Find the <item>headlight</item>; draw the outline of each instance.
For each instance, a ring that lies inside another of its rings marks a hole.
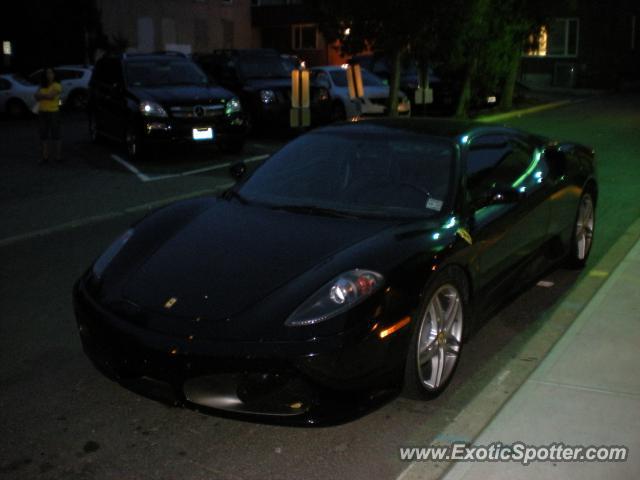
[[[159,104],[155,102],[149,101],[142,101],[139,105],[139,109],[141,114],[145,116],[158,117],[168,117],[166,110]]]
[[[274,91],[272,90],[261,90],[260,93],[260,99],[262,103],[267,104],[274,103],[276,100],[276,95]]]
[[[133,229],[129,229],[119,237],[101,254],[95,262],[92,269],[94,275],[98,280],[100,278],[110,263],[125,245],[133,234]]]
[[[337,277],[325,285],[317,292],[297,308],[294,312],[284,323],[288,326],[303,326],[312,325],[334,317],[360,303],[377,291],[382,285],[384,280],[382,275],[373,271],[356,269],[345,273]]]
[[[240,100],[236,97],[234,97],[227,101],[225,108],[225,113],[226,115],[230,115],[234,113],[238,113],[242,111]]]

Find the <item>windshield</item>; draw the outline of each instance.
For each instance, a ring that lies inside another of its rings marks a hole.
[[[361,69],[362,80],[364,86],[385,86],[381,79],[368,71],[364,69]],[[331,70],[330,74],[334,84],[339,87],[348,87],[346,71],[347,70],[343,69],[338,70]]]
[[[289,62],[276,55],[266,55],[260,56],[256,55],[254,56],[244,56],[238,59],[237,66],[239,76],[245,79],[256,78],[290,78],[290,73]]]
[[[395,218],[431,217],[440,213],[449,200],[455,156],[453,146],[445,141],[403,131],[374,127],[367,130],[320,131],[308,134],[291,142],[273,156],[250,177],[238,191],[243,200],[277,208],[303,206],[330,209],[355,215]]]
[[[204,85],[208,83],[208,79],[205,73],[201,70],[193,63],[187,60],[166,59],[146,59],[127,62],[125,68],[126,79],[128,85],[136,87],[152,87],[174,85]]]

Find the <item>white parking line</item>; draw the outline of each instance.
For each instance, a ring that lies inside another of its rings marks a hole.
[[[230,183],[221,185],[214,189],[210,189],[195,191],[188,194],[170,197],[134,206],[100,215],[92,216],[70,221],[47,228],[37,230],[5,238],[0,240],[0,247],[4,247],[18,242],[65,231],[71,229],[85,226],[116,218],[141,211],[148,211],[167,204],[177,201],[210,194],[215,194],[227,188],[231,187],[235,183],[231,182]]]
[[[141,181],[145,182],[149,181],[149,177],[138,169],[133,165],[126,161],[116,154],[112,154],[111,156],[113,160],[114,160],[136,175]]]
[[[138,179],[145,183],[164,180],[198,174],[221,169],[230,167],[232,165],[237,162],[227,162],[207,167],[204,167],[173,174],[153,175],[149,175],[142,172],[133,165],[114,153],[110,156],[114,160],[136,175]],[[239,160],[245,163],[250,163],[263,160],[270,155],[263,154],[263,155],[254,156]]]

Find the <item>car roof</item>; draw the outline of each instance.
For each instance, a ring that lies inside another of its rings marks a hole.
[[[529,135],[516,129],[510,128],[504,126],[490,125],[474,121],[423,117],[423,118],[388,118],[368,119],[355,122],[347,122],[326,127],[320,130],[329,132],[334,131],[342,131],[349,129],[365,133],[374,129],[376,133],[380,133],[380,129],[385,129],[397,131],[402,130],[406,132],[448,139],[457,143],[461,138],[467,135],[472,136],[491,133],[518,134]]]

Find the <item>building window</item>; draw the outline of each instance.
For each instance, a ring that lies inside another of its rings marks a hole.
[[[531,34],[528,39],[528,44],[525,50],[525,55],[536,57],[575,57],[578,53],[579,27],[579,20],[574,18],[554,19],[548,26],[542,26],[538,34]]]
[[[317,25],[294,25],[292,29],[293,37],[292,46],[294,50],[313,50],[317,49]]]
[[[3,55],[7,55],[8,56],[12,55],[12,45],[10,41],[3,41],[2,43]]]

